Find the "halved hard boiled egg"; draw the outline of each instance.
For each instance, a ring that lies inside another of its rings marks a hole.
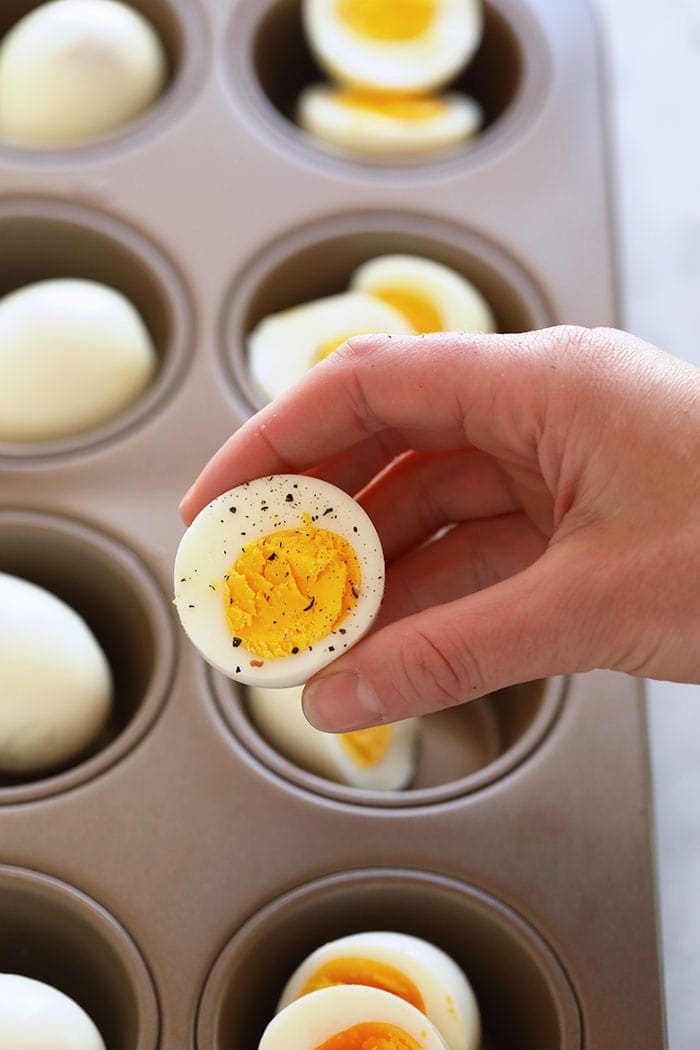
[[[479,333],[496,332],[496,323],[492,310],[482,294],[470,281],[449,267],[429,259],[411,255],[393,254],[378,257],[360,266],[352,277],[351,288],[372,295],[402,313],[417,332],[465,331]]]
[[[307,88],[299,98],[298,121],[303,130],[332,145],[359,154],[383,156],[412,155],[439,150],[467,140],[480,129],[483,119],[482,109],[474,100],[462,95],[452,94],[441,97],[393,97],[319,84]]]
[[[396,996],[372,987],[326,987],[290,1004],[271,1021],[263,1034],[257,1050],[445,1050],[445,1045],[437,1030],[425,1016],[412,1005]]]
[[[244,684],[277,688],[300,685],[358,641],[371,627],[380,608],[385,576],[383,552],[377,532],[364,510],[345,492],[326,482],[300,475],[279,475],[253,480],[218,497],[200,512],[183,536],[175,559],[175,602],[183,628],[207,661],[227,676]]]
[[[248,687],[247,705],[250,718],[264,739],[284,756],[302,768],[332,781],[365,790],[390,791],[405,788],[414,776],[420,720],[416,718],[348,733],[333,734],[318,731],[306,719],[301,706],[302,686],[286,689],[272,689],[261,687]]]
[[[248,340],[248,364],[251,375],[263,393],[272,400],[299,380],[309,369],[329,355],[351,336],[376,333],[415,334],[406,317],[392,306],[362,292],[348,292],[313,301],[264,318],[251,333]]]
[[[467,64],[479,45],[483,29],[481,0],[304,0],[303,13],[306,36],[321,66],[332,76],[341,82],[364,90],[390,92],[402,95],[425,92],[445,83],[454,76]]]
[[[0,136],[15,144],[38,148],[79,145],[119,129],[153,104],[165,87],[167,76],[167,57],[157,32],[141,13],[118,0],[53,0],[36,6],[12,28],[0,45]]]
[[[426,1016],[440,1033],[449,1050],[477,1050],[480,1039],[480,1018],[476,1000],[465,974],[447,954],[427,941],[405,934],[382,931],[373,931],[343,937],[324,945],[311,954],[296,970],[285,987],[277,1009],[282,1010],[295,1000],[318,993],[319,989],[345,985],[365,986],[380,989],[406,1002]]]

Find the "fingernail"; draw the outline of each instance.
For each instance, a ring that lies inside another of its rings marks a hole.
[[[179,504],[179,510],[182,515],[185,509],[186,505],[190,499],[194,490],[194,484],[188,490],[181,500]]]
[[[382,717],[376,695],[367,681],[358,672],[344,671],[328,674],[307,685],[303,694],[303,709],[307,718],[316,728],[328,732],[347,732],[381,723]]]

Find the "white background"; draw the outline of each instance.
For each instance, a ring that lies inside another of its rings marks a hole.
[[[673,353],[700,365],[700,0],[596,0],[611,83],[611,118],[616,170],[616,199],[625,327]],[[669,1050],[700,1050],[700,688],[650,682],[650,706],[669,1038]]]

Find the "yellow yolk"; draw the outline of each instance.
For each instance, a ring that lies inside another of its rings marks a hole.
[[[314,645],[339,627],[356,604],[361,583],[361,572],[355,551],[345,539],[328,530],[316,527],[308,515],[304,515],[304,524],[296,528],[268,534],[246,545],[228,574],[223,587],[226,619],[234,646],[242,644],[259,658],[272,659],[289,656]]]
[[[341,985],[359,985],[376,988],[394,994],[425,1014],[425,1005],[419,989],[402,972],[391,966],[375,960],[360,958],[342,958],[329,961],[320,967],[309,979],[302,990],[301,996],[323,988]]]
[[[378,764],[384,757],[389,747],[393,731],[393,727],[390,724],[338,735],[341,745],[354,763],[361,768],[369,768]]]
[[[337,12],[340,20],[348,29],[366,38],[381,41],[401,41],[413,39],[421,36],[429,30],[437,12],[437,0],[338,0]]]
[[[402,97],[394,98],[385,95],[349,89],[338,91],[333,100],[346,107],[376,114],[390,118],[411,121],[421,121],[441,116],[447,109],[445,102],[439,98],[425,97]]]
[[[438,311],[431,301],[413,290],[405,287],[388,287],[384,288],[373,288],[371,294],[382,300],[402,313],[419,334],[443,331],[443,325],[441,317]]]
[[[318,363],[328,357],[352,336],[358,335],[364,333],[353,331],[340,336],[335,336],[325,341],[317,347],[313,358],[314,364]]]
[[[405,1030],[384,1022],[366,1022],[354,1026],[336,1034],[319,1046],[314,1050],[421,1050],[420,1044]]]

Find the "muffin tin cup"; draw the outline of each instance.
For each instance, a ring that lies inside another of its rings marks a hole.
[[[301,12],[302,0],[241,0],[233,12],[227,33],[224,56],[230,91],[254,131],[305,162],[337,172],[354,170],[378,181],[426,178],[477,165],[497,151],[503,151],[528,130],[543,105],[551,78],[550,54],[539,25],[524,4],[508,0],[485,0],[484,39],[466,71],[442,90],[460,92],[476,99],[484,110],[484,127],[471,141],[432,154],[393,158],[364,157],[316,141],[296,125],[295,112],[300,91],[311,84],[332,82],[317,64],[304,38]]]
[[[0,972],[22,975],[51,985],[70,997],[85,1010],[97,1026],[109,1050],[155,1050],[158,1046],[159,1014],[155,989],[145,962],[131,937],[108,911],[77,889],[51,876],[0,864]]]
[[[423,718],[417,756],[415,775],[407,789],[399,791],[370,791],[334,783],[303,769],[283,756],[266,742],[248,715],[244,690],[219,674],[209,675],[215,699],[222,716],[234,735],[232,742],[240,743],[270,772],[308,792],[349,804],[391,808],[431,806],[480,791],[519,767],[541,744],[560,713],[566,688],[566,680],[558,678],[506,689],[479,700]]]
[[[135,555],[112,539],[80,523],[33,512],[0,510],[0,571],[22,577],[56,594],[83,616],[107,656],[114,682],[114,697],[110,717],[103,731],[90,747],[59,770],[12,779],[0,777],[0,806],[33,801],[71,789],[103,773],[130,752],[153,724],[166,697],[173,670],[175,637],[163,598],[151,576]]]
[[[536,930],[503,902],[478,889],[455,880],[427,873],[403,870],[373,870],[330,876],[294,890],[262,908],[229,940],[215,962],[204,988],[197,1018],[196,1050],[254,1050],[267,1022],[272,1018],[287,979],[308,954],[324,942],[368,929],[386,929],[422,937],[442,948],[466,971],[480,1005],[484,1049],[503,1050],[583,1050],[583,1037],[577,1000],[570,982],[558,959]]]
[[[0,139],[0,163],[32,168],[71,167],[77,164],[109,158],[128,149],[142,147],[155,136],[165,133],[197,95],[206,71],[206,28],[199,0],[129,0],[129,5],[143,15],[156,31],[165,49],[168,65],[168,80],[163,94],[153,105],[123,126],[104,136],[68,147],[48,148],[33,148]],[[0,14],[0,38],[23,17],[45,0],[4,0]]]
[[[437,221],[429,216],[388,210],[339,215],[298,229],[276,240],[245,265],[230,292],[222,320],[221,357],[225,377],[232,386],[239,410],[251,412],[266,403],[247,367],[246,344],[249,333],[265,316],[311,300],[345,291],[355,270],[366,261],[388,252],[424,255],[457,270],[475,284],[492,306],[500,332],[518,332],[548,326],[555,318],[547,299],[525,267],[494,242],[473,231]]]
[[[159,27],[173,56],[173,89],[143,121],[98,144],[58,154],[0,149],[0,293],[41,277],[81,276],[111,283],[135,301],[160,348],[162,371],[142,400],[114,423],[64,444],[0,449],[0,570],[26,575],[77,605],[118,671],[120,723],[74,765],[42,779],[0,786],[0,862],[49,873],[84,888],[133,934],[153,976],[158,1006],[136,1036],[171,1050],[216,1049],[215,1038],[247,1050],[272,1012],[282,983],[303,952],[347,930],[394,924],[453,950],[475,985],[487,1023],[483,1050],[662,1049],[664,1036],[658,963],[643,696],[637,682],[605,673],[516,687],[429,722],[414,789],[399,797],[358,793],[305,774],[273,752],[253,730],[234,686],[208,671],[178,627],[170,601],[174,555],[182,530],[176,504],[210,454],[262,403],[245,367],[245,337],[264,314],[343,289],[353,269],[376,252],[423,252],[466,273],[492,301],[501,329],[616,322],[616,288],[600,71],[594,23],[581,0],[488,0],[487,43],[463,85],[486,101],[492,122],[467,150],[400,167],[334,157],[305,139],[264,93],[276,61],[284,97],[293,95],[294,59],[276,60],[286,20],[298,18],[298,0],[144,0],[136,3]],[[23,913],[36,931],[58,929],[37,892]],[[14,910],[18,895],[0,878],[0,916]],[[131,1018],[131,991],[111,1000]],[[101,966],[85,943],[87,966],[97,974]]]
[[[122,293],[135,306],[148,329],[157,351],[158,365],[154,379],[134,404],[103,424],[80,433],[52,441],[30,442],[0,442],[0,470],[15,465],[24,470],[32,464],[102,447],[145,423],[171,395],[187,368],[191,344],[191,312],[185,287],[172,264],[145,237],[109,216],[65,202],[29,199],[0,199],[0,297],[37,281],[60,278],[77,278],[97,281]]]

